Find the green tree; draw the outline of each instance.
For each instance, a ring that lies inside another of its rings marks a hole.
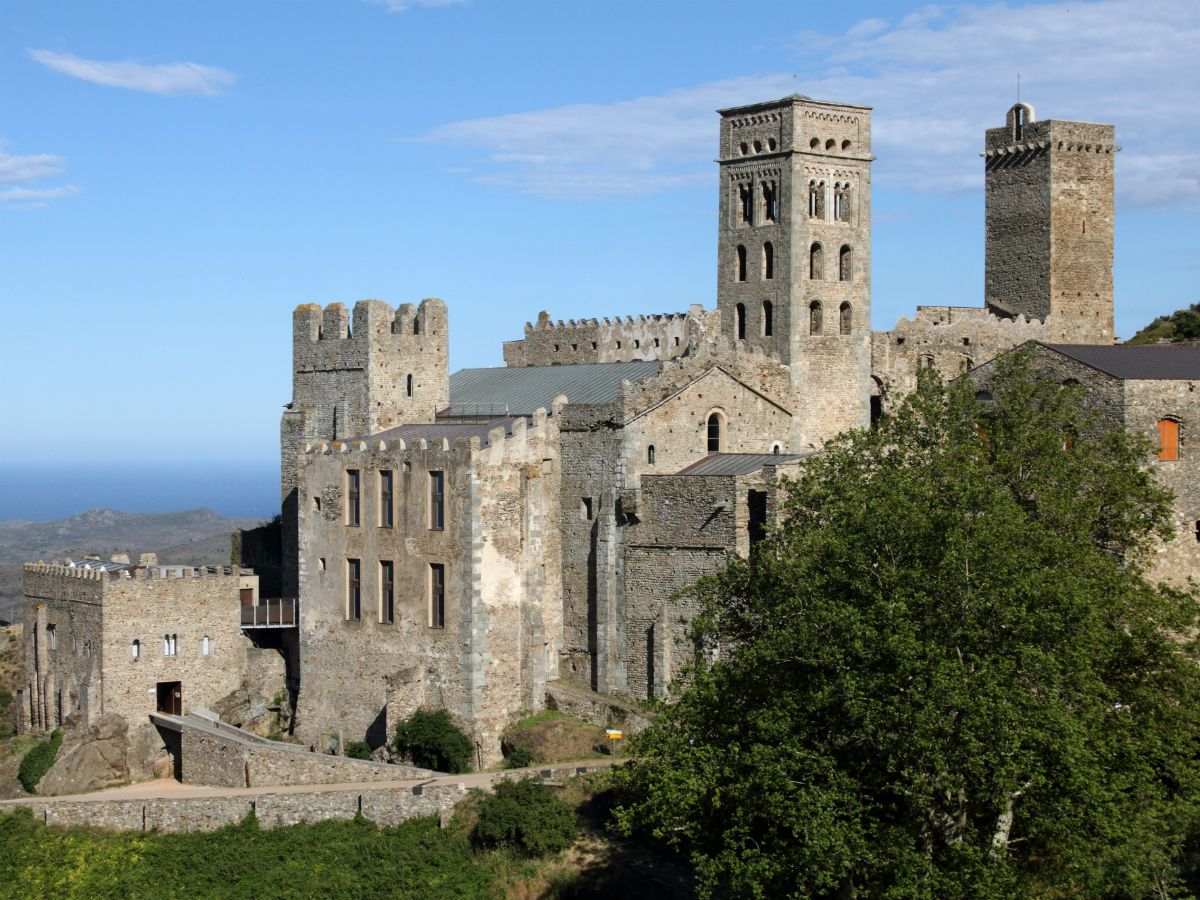
[[[1078,391],[1037,380],[1027,354],[1001,360],[991,402],[977,399],[966,379],[948,387],[924,372],[917,391],[873,429],[839,437],[788,488],[782,525],[752,556],[697,586],[705,610],[693,625],[702,653],[686,689],[635,742],[636,760],[622,775],[628,798],[617,817],[625,830],[645,829],[691,856],[702,890],[742,896],[887,897],[1165,896],[1194,810],[1200,678],[1190,635],[1198,620],[1193,597],[1144,580],[1143,560],[1154,539],[1168,533],[1169,496],[1147,471],[1148,443],[1087,414]]]
[[[419,709],[397,726],[395,744],[397,751],[415,765],[443,772],[458,773],[469,771],[473,747],[469,738],[454,724],[447,711]]]
[[[49,739],[36,743],[25,755],[22,759],[19,767],[18,778],[25,790],[30,793],[34,792],[41,779],[54,764],[63,741],[62,729],[55,728]]]
[[[532,777],[515,781],[502,781],[496,784],[493,792],[484,796],[480,802],[477,821],[472,832],[473,841],[482,848],[506,848],[528,857],[540,857],[566,849],[574,842],[578,830],[575,810],[549,789],[540,785]]]

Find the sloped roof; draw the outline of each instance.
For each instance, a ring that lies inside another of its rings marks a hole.
[[[712,453],[679,471],[677,475],[735,476],[753,473],[769,465],[776,465],[801,459],[812,454],[736,453]]]
[[[1200,380],[1200,343],[1176,343],[1170,344],[1126,345],[1043,344],[1048,349],[1116,378],[1126,380]]]
[[[438,414],[442,417],[453,417],[487,415],[530,416],[540,407],[549,410],[556,396],[565,395],[572,404],[610,403],[618,400],[621,380],[640,381],[658,374],[662,369],[662,362],[657,360],[556,366],[478,368],[460,370],[450,376],[450,407]]]
[[[488,435],[491,430],[501,426],[505,427],[506,435],[511,434],[512,424],[516,418],[511,416],[493,419],[487,422],[456,424],[433,423],[429,424],[403,424],[369,436],[371,440],[396,441],[403,440],[406,444],[419,439],[430,441],[445,439],[453,446],[454,442],[461,438],[479,437],[482,447],[489,446]],[[364,437],[347,438],[347,441],[365,440]]]

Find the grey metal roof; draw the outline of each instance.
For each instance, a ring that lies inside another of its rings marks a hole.
[[[661,361],[634,361],[630,362],[552,366],[463,369],[450,375],[450,408],[439,413],[439,418],[489,415],[530,416],[540,407],[549,411],[557,395],[565,395],[570,403],[589,404],[614,402],[618,397],[620,382],[626,379],[636,382],[657,375],[662,369]]]
[[[461,438],[479,437],[482,447],[489,446],[488,435],[492,429],[503,426],[507,435],[511,434],[512,424],[517,418],[509,416],[476,423],[458,424],[433,423],[429,424],[404,424],[369,436],[371,440],[395,441],[402,440],[407,444],[420,439],[431,441],[445,439],[453,446],[454,442]],[[364,440],[364,437],[347,438],[347,441]]]
[[[737,476],[756,472],[765,466],[791,462],[812,455],[811,453],[796,454],[712,453],[681,470],[677,475],[706,475]]]
[[[1177,343],[1173,344],[1117,345],[1042,344],[1047,348],[1119,379],[1146,380],[1200,380],[1200,343]]]

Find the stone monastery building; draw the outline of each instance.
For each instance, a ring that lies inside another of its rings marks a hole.
[[[328,746],[331,736],[381,745],[415,708],[445,707],[473,737],[481,766],[499,761],[502,728],[563,690],[632,698],[660,696],[693,651],[681,641],[689,608],[675,593],[734,554],[747,555],[773,519],[777,480],[845,429],[866,427],[928,367],[952,378],[1032,341],[1046,370],[1079,383],[1113,416],[1162,439],[1164,476],[1179,492],[1180,539],[1162,553],[1162,575],[1180,578],[1193,571],[1200,503],[1184,445],[1200,372],[1200,352],[1190,348],[1126,348],[1113,344],[1113,126],[1036,118],[1032,106],[1017,103],[985,137],[986,261],[982,307],[921,307],[889,331],[871,331],[871,109],[794,96],[720,111],[717,307],[628,318],[556,322],[544,311],[503,349],[505,366],[448,372],[448,309],[439,299],[394,307],[377,300],[297,307],[293,321],[293,395],[281,422],[282,549],[270,576],[252,542],[242,543],[239,563],[257,568],[268,600],[253,600],[271,628],[283,629],[296,736],[311,746]],[[99,590],[75,573],[69,591],[48,582],[65,574],[46,571],[26,575],[45,598]],[[32,686],[33,722],[51,724],[46,690]],[[128,635],[113,633],[113,654],[128,669]],[[298,616],[269,620],[298,596]]]

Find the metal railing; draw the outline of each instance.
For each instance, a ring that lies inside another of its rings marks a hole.
[[[270,628],[295,627],[298,622],[298,598],[291,598],[261,598],[258,603],[241,607],[241,627],[246,628]]]

